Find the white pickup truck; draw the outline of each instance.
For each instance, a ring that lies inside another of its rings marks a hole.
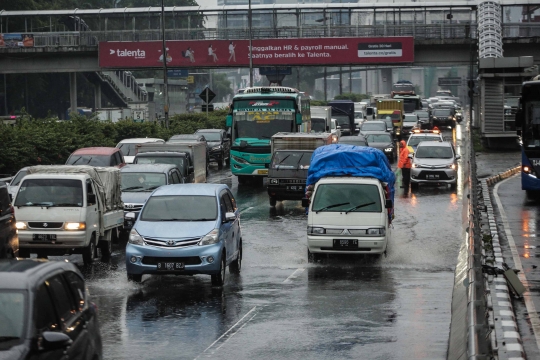
[[[84,264],[92,263],[97,254],[97,247],[101,249],[102,257],[107,258],[111,253],[111,243],[118,233],[123,224],[123,205],[121,200],[120,179],[119,169],[110,167],[52,165],[28,167],[28,173],[22,181],[13,203],[15,207],[16,225],[19,235],[20,249],[19,253],[21,257],[29,257],[31,253],[37,253],[38,257],[79,253],[83,255]]]

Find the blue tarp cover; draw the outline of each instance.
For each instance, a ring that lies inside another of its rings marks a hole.
[[[371,177],[376,178],[383,182],[388,183],[391,193],[391,200],[394,201],[394,195],[395,175],[385,154],[380,150],[371,147],[347,145],[343,144],[333,144],[320,147],[315,150],[311,158],[310,166],[308,172],[307,185],[315,184],[320,178],[331,176],[340,176]]]

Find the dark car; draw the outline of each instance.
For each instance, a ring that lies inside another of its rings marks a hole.
[[[7,184],[0,180],[0,258],[10,258],[18,255],[18,238],[13,207],[12,206]]]
[[[0,358],[13,360],[34,359],[46,360],[73,359],[83,359],[102,360],[102,344],[97,317],[97,308],[90,301],[83,277],[75,265],[66,261],[24,260],[10,259],[0,261],[0,323]]]
[[[107,167],[116,167],[120,168],[126,165],[122,152],[119,148],[109,147],[90,147],[88,148],[81,148],[72,153],[66,162],[66,165],[85,165]]]
[[[361,135],[357,135],[359,136],[343,136],[339,138],[338,143],[340,144],[344,144],[358,146],[369,146],[367,141],[365,137]]]
[[[222,169],[224,160],[228,166],[230,163],[230,150],[231,144],[230,139],[227,135],[226,131],[222,129],[200,129],[195,132],[195,135],[201,135],[205,137],[207,143],[207,147],[209,156],[209,161],[213,161],[217,162],[218,169]]]
[[[136,214],[135,221],[143,205],[154,190],[163,185],[178,184],[184,183],[180,170],[174,164],[130,164],[121,169],[121,182],[122,200],[124,204],[124,214],[131,212]],[[124,230],[130,230],[134,223],[134,219],[124,219]]]
[[[453,128],[456,126],[455,111],[453,108],[438,108],[434,110],[433,109],[432,117],[434,126],[449,126]]]
[[[391,163],[397,158],[397,149],[396,144],[391,134],[387,132],[372,132],[366,135],[366,139],[370,147],[376,148],[384,152],[384,153],[388,158]]]
[[[402,125],[401,136],[405,138],[411,134],[413,129],[418,127],[419,123],[419,119],[418,115],[414,114],[405,114],[403,121],[403,127]]]
[[[198,134],[179,134],[177,135],[173,135],[168,141],[169,143],[176,142],[206,142],[207,140],[204,135]]]
[[[418,117],[421,129],[430,129],[433,127],[430,112],[429,112],[426,107],[426,110],[419,110],[415,111],[415,113]]]
[[[173,164],[179,169],[182,179],[181,183],[190,183],[194,182],[194,169],[193,162],[189,153],[185,152],[159,151],[154,152],[148,152],[138,153],[133,160],[133,164]]]

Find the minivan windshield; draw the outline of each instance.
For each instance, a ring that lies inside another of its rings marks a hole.
[[[142,211],[140,221],[209,221],[217,219],[217,204],[215,196],[185,195],[170,195],[168,196],[153,196],[149,198]]]
[[[370,184],[339,184],[322,184],[317,187],[313,201],[312,210],[316,212],[340,212],[344,211],[357,212],[382,212],[382,206],[378,186]]]
[[[11,348],[14,344],[18,343],[23,336],[23,332],[25,321],[25,293],[18,291],[4,290],[0,292],[0,351]]]
[[[83,190],[81,180],[67,179],[27,179],[25,178],[22,183],[17,194],[14,206],[45,206],[49,207],[56,206],[65,206],[82,207],[83,203]]]
[[[142,172],[138,173],[132,172],[121,172],[121,191],[151,191],[163,185],[166,185],[166,177],[164,173],[156,173]]]
[[[364,122],[361,127],[361,130],[364,131],[386,131],[387,127],[387,126],[385,123],[381,122],[371,122],[367,121],[369,122]]]
[[[124,156],[135,156],[137,152],[137,148],[141,145],[140,144],[134,143],[122,143],[117,146],[122,152]]]
[[[107,167],[111,166],[111,155],[72,155],[67,159],[66,165],[85,165],[96,166]]]
[[[451,148],[447,146],[419,146],[414,157],[419,158],[438,158],[449,159],[453,158],[453,153]]]

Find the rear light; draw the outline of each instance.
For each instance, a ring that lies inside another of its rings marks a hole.
[[[392,120],[392,123],[399,123],[399,120]]]
[[[393,114],[400,114],[402,113],[398,110],[394,110]]]

